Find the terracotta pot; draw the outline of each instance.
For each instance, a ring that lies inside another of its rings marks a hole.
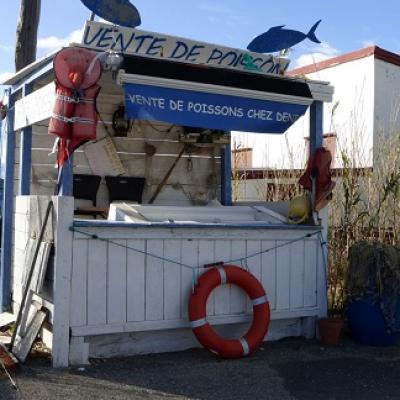
[[[338,345],[344,323],[344,320],[341,318],[323,318],[318,320],[318,324],[321,342],[326,345]]]

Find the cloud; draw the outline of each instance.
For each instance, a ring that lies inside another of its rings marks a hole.
[[[363,48],[375,46],[376,44],[377,43],[373,40],[363,40],[361,43],[361,44]]]
[[[75,42],[79,43],[82,39],[83,33],[81,29],[72,31],[68,36],[63,38],[52,36],[47,37],[38,39],[37,47],[41,50],[45,50],[47,52],[51,52],[60,48],[70,43]]]
[[[237,26],[238,23],[243,24],[247,23],[239,13],[235,11],[234,7],[226,6],[222,5],[215,2],[206,2],[198,4],[198,9],[201,11],[206,12],[208,22],[221,24],[222,23],[233,26]]]
[[[339,55],[340,51],[332,46],[328,42],[324,42],[319,45],[312,47],[309,52],[303,54],[294,61],[296,67],[301,67],[307,65],[313,64]]]
[[[0,72],[0,85],[5,81],[9,79],[10,77],[14,75],[13,73],[9,72]]]
[[[0,51],[9,52],[13,50],[12,46],[1,45],[0,43]]]

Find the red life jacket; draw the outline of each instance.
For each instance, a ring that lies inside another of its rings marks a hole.
[[[62,166],[72,152],[82,144],[87,141],[96,139],[98,117],[95,103],[100,87],[97,83],[101,76],[101,65],[94,52],[86,49],[78,48],[67,48],[60,51],[56,56],[54,62],[54,69],[56,77],[56,97],[51,120],[49,126],[49,134],[58,136],[60,139],[58,146],[58,165]]]
[[[318,211],[325,207],[331,198],[332,192],[335,186],[335,182],[331,180],[331,169],[330,169],[332,158],[330,151],[323,147],[316,149],[315,153],[309,158],[306,170],[299,180],[299,183],[307,190],[311,192],[312,190],[312,178],[315,178],[315,202],[314,207],[316,211]]]

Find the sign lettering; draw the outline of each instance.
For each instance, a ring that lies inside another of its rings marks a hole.
[[[234,49],[156,33],[106,24],[87,20],[82,44],[97,50],[114,50],[128,54],[145,56],[187,63],[200,64],[226,68],[231,68],[252,73],[271,74],[281,74],[288,68],[289,60],[278,58],[268,54],[253,53],[244,50]]]

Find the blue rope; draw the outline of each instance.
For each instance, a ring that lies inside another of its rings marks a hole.
[[[193,276],[199,268],[199,266],[193,266],[186,264],[164,257],[159,256],[155,254],[128,246],[122,244],[108,239],[101,238],[97,235],[82,231],[74,227],[70,227],[72,231],[78,233],[93,239],[103,241],[125,249],[126,249],[157,259],[171,263],[193,270]],[[247,270],[247,260],[254,257],[267,253],[273,250],[287,246],[291,244],[311,237],[321,233],[320,231],[315,231],[317,232],[310,233],[303,236],[286,242],[281,244],[255,253],[247,256],[223,262],[227,264],[232,263],[239,263],[243,266],[244,262]]]

